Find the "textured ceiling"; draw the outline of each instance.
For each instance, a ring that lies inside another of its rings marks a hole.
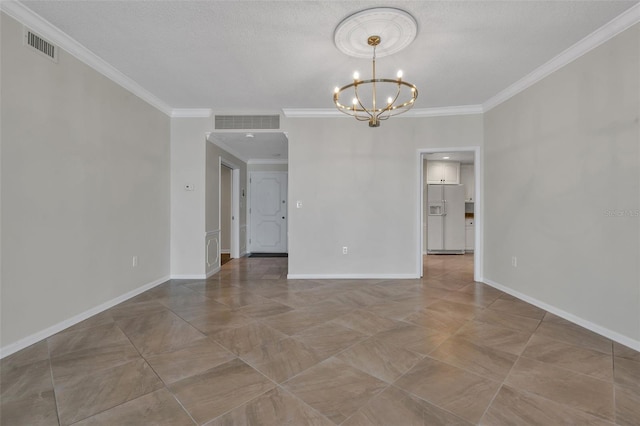
[[[417,39],[404,50],[378,61],[378,76],[394,75],[399,67],[404,70],[406,80],[416,84],[421,92],[415,107],[423,108],[481,104],[635,4],[634,1],[254,1],[25,1],[24,4],[173,108],[204,108],[235,113],[262,112],[279,113],[282,108],[332,108],[332,88],[349,81],[355,69],[365,78],[370,72],[370,60],[347,57],[336,48],[333,41],[334,28],[346,17],[361,10],[377,6],[401,8],[414,16],[418,24]]]

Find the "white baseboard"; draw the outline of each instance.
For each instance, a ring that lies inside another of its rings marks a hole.
[[[288,274],[287,279],[417,279],[421,276],[414,274]]]
[[[207,277],[206,275],[202,274],[203,275],[197,274],[193,275],[185,274],[181,275],[179,274],[175,274],[177,275],[172,275],[171,274],[170,279],[206,279]]]
[[[212,276],[221,270],[221,266],[219,266],[213,269],[213,270],[206,274],[206,278],[208,278]]]
[[[220,254],[230,254],[230,249],[221,249],[220,252]]]
[[[601,326],[551,305],[534,298],[488,279],[484,279],[484,283],[531,304],[547,311],[566,320],[581,326],[587,329],[621,344],[636,350],[640,352],[640,341],[633,339]]]
[[[63,330],[89,318],[131,298],[163,283],[171,279],[167,276],[153,281],[83,312],[40,331],[19,340],[0,349],[0,359],[10,355],[18,351],[49,337]]]

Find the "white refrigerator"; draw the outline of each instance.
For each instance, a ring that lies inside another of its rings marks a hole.
[[[434,184],[427,186],[427,254],[464,254],[465,250],[465,216],[464,185],[440,185]]]

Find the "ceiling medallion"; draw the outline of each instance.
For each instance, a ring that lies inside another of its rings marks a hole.
[[[400,51],[413,41],[417,34],[417,24],[411,15],[399,9],[387,8],[376,8],[360,12],[347,18],[338,25],[334,34],[335,45],[345,54],[356,57],[369,57],[373,49],[372,70],[372,79],[362,80],[356,71],[353,76],[353,82],[344,86],[335,88],[333,97],[335,105],[341,112],[353,116],[360,121],[368,121],[370,127],[380,127],[380,121],[407,111],[413,107],[418,94],[416,86],[402,80],[402,71],[398,71],[396,79],[376,78],[376,55],[381,57]],[[352,98],[351,105],[345,105],[340,102],[341,97]]]

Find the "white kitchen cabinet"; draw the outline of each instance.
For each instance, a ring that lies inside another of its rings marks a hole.
[[[427,184],[460,184],[460,163],[451,161],[427,161]]]
[[[475,183],[474,164],[462,164],[460,167],[460,182],[465,188],[465,201],[473,201],[475,197]]]
[[[465,252],[473,252],[475,247],[475,228],[473,219],[465,219]]]

